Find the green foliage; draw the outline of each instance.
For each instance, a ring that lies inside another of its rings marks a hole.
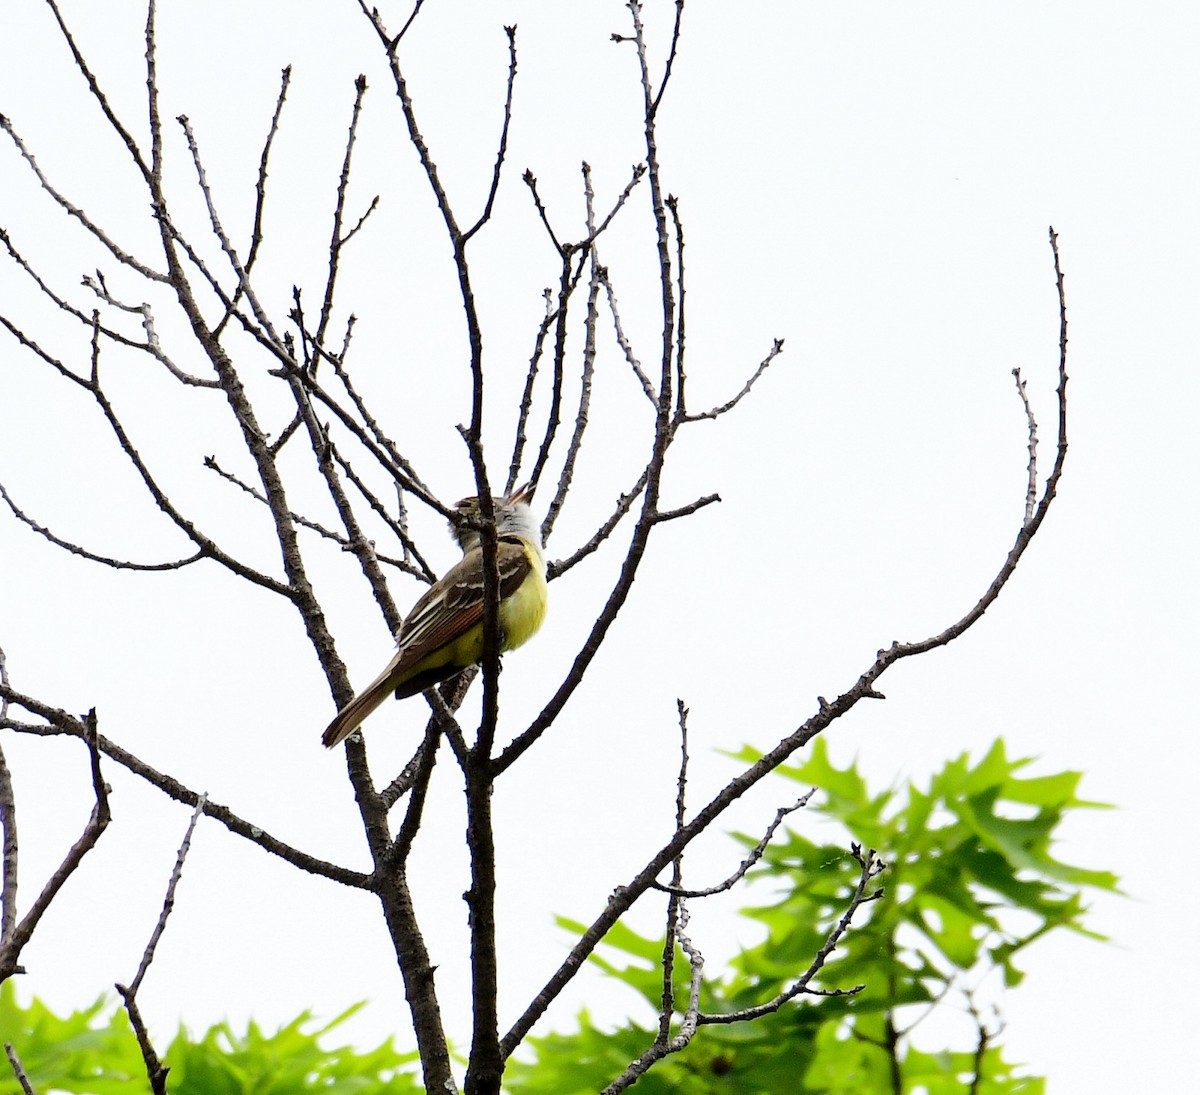
[[[0,1042],[12,1043],[33,1085],[39,1092],[56,1091],[102,1095],[143,1095],[147,1087],[145,1067],[134,1035],[124,1010],[110,1012],[103,997],[86,1009],[60,1019],[36,999],[26,1009],[18,1006],[14,984],[10,980],[0,985]],[[0,1095],[19,1095],[20,1088],[5,1058],[0,1073]]]
[[[168,1087],[172,1095],[285,1095],[317,1091],[330,1095],[399,1095],[423,1090],[415,1077],[405,1069],[416,1061],[416,1053],[400,1054],[389,1041],[364,1054],[347,1047],[325,1049],[317,1042],[357,1010],[352,1008],[318,1030],[305,1031],[313,1017],[307,1012],[270,1035],[251,1022],[242,1036],[223,1023],[212,1027],[197,1041],[182,1027],[162,1057],[169,1068]],[[140,1051],[124,1010],[100,1000],[87,1009],[60,1019],[36,999],[24,1009],[18,1005],[12,982],[0,986],[0,1040],[12,1042],[35,1089],[43,1095],[54,1090],[82,1095],[146,1095],[148,1084]],[[19,1095],[19,1087],[5,1060],[0,1071],[0,1095]]]
[[[1009,761],[1001,741],[973,768],[966,754],[946,764],[924,791],[913,786],[872,795],[855,767],[836,769],[820,739],[806,762],[780,774],[822,790],[822,800],[807,807],[840,822],[847,839],[821,844],[792,831],[772,843],[752,877],[775,885],[775,900],[742,910],[766,932],[762,942],[743,951],[720,979],[705,981],[700,1007],[708,1014],[726,1014],[763,1003],[785,990],[805,971],[848,905],[861,871],[846,845],[851,841],[877,850],[889,865],[881,880],[883,898],[862,908],[813,984],[826,990],[862,988],[851,996],[805,996],[754,1022],[704,1025],[688,1048],[659,1062],[636,1083],[638,1093],[776,1095],[899,1093],[920,1090],[933,1095],[1041,1095],[1045,1084],[1007,1063],[993,1038],[977,1035],[962,1051],[921,1052],[905,1033],[914,1020],[943,1003],[963,1008],[957,987],[997,969],[1010,987],[1022,980],[1016,958],[1034,939],[1061,927],[1084,933],[1082,887],[1115,890],[1114,875],[1067,866],[1050,855],[1054,832],[1069,810],[1098,805],[1076,798],[1079,773],[1020,779],[1028,760]],[[512,1095],[572,1095],[599,1091],[655,1040],[658,1028],[629,1024],[614,1032],[599,1030],[584,1013],[575,1032],[532,1038],[533,1060],[513,1064],[505,1078]],[[604,941],[629,962],[593,959],[659,1010],[663,941],[644,939],[619,924]],[[687,958],[676,951],[676,1001],[686,1000]],[[748,749],[738,759],[757,759]]]
[[[845,833],[824,844],[790,831],[773,842],[751,877],[774,888],[774,900],[742,910],[763,930],[763,941],[743,951],[720,977],[704,982],[700,1007],[709,1015],[727,1014],[766,1002],[796,982],[847,908],[861,873],[848,842],[876,849],[888,863],[882,899],[862,906],[813,985],[828,990],[862,988],[850,995],[804,996],[754,1021],[704,1025],[688,1048],[659,1062],[637,1082],[638,1095],[866,1095],[920,1091],[935,1095],[1044,1095],[1044,1083],[1007,1062],[994,1038],[973,1038],[963,1047],[930,1053],[913,1045],[907,1033],[916,1018],[952,1001],[961,1010],[958,988],[997,970],[1010,987],[1022,980],[1017,958],[1034,939],[1061,927],[1084,933],[1082,888],[1116,889],[1113,875],[1065,865],[1050,854],[1055,831],[1069,810],[1098,805],[1076,798],[1079,773],[1020,779],[1027,760],[1009,761],[999,741],[974,768],[965,754],[946,764],[923,791],[914,786],[872,795],[854,765],[838,770],[819,739],[806,762],[781,774],[822,790],[824,799],[807,807],[838,822]],[[318,1044],[356,1009],[313,1031],[308,1013],[270,1035],[251,1022],[242,1036],[221,1023],[196,1040],[182,1028],[164,1054],[172,1095],[279,1095],[316,1091],[337,1095],[420,1092],[411,1070],[417,1054],[398,1054],[389,1041],[368,1053]],[[65,1019],[36,1002],[21,1009],[11,984],[0,985],[0,1040],[13,1042],[37,1091],[98,1095],[143,1095],[148,1088],[141,1056],[124,1011],[101,1000]],[[599,1091],[654,1042],[658,1028],[633,1022],[608,1032],[582,1013],[577,1030],[530,1039],[531,1061],[513,1062],[505,1078],[510,1095],[584,1095]],[[660,1005],[662,940],[645,939],[619,923],[604,940],[620,962],[596,954],[593,961],[636,992],[656,1013]],[[687,961],[676,949],[676,1000],[687,1000]],[[0,1095],[17,1095],[17,1082],[0,1066]],[[560,925],[576,933],[584,926],[564,919]]]

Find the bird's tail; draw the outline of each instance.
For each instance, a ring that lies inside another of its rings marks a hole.
[[[389,676],[386,672],[339,712],[322,735],[322,743],[328,748],[333,748],[355,731],[368,716],[388,698],[395,686],[389,682]]]

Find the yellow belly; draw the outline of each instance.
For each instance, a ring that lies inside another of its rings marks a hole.
[[[531,561],[533,565],[528,576],[516,592],[499,605],[499,620],[503,638],[501,650],[514,649],[523,644],[539,630],[545,618],[548,595],[544,564],[540,558],[533,557]]]
[[[531,556],[531,570],[522,585],[499,605],[499,621],[501,633],[501,652],[511,650],[524,644],[539,630],[545,618],[548,596],[544,562],[539,558]],[[480,662],[483,652],[483,625],[479,624],[467,631],[458,639],[435,653],[414,668],[414,673],[435,666],[454,665],[464,667]]]

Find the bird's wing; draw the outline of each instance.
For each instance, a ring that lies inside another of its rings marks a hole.
[[[328,748],[336,745],[355,730],[397,687],[397,680],[434,652],[458,639],[481,621],[483,614],[483,578],[482,551],[481,547],[471,551],[420,598],[403,622],[396,637],[397,650],[381,674],[335,717],[323,735],[323,742]],[[523,543],[519,539],[504,537],[498,542],[497,557],[501,601],[510,596],[522,585],[531,568]]]
[[[483,614],[483,548],[472,550],[420,599],[402,623],[396,638],[405,663],[412,665],[460,637],[481,621]],[[509,597],[522,585],[531,568],[523,543],[517,538],[502,538],[497,546],[500,600]]]

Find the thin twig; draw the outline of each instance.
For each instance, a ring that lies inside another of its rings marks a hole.
[[[651,888],[686,898],[702,898],[731,890],[761,858],[782,821],[786,816],[807,805],[815,791],[815,787],[804,794],[793,805],[779,808],[763,836],[750,853],[739,865],[735,872],[723,881],[707,888],[692,890],[655,882]]]
[[[323,347],[327,330],[332,318],[334,294],[343,244],[361,227],[362,222],[348,235],[344,236],[342,231],[345,203],[350,181],[352,157],[367,87],[366,77],[360,73],[355,82],[355,95],[337,190],[329,246],[329,258],[325,288],[317,329],[313,336],[313,344],[318,347]]]
[[[688,958],[690,971],[689,988],[689,1003],[685,1010],[678,1030],[673,1037],[659,1037],[620,1074],[603,1089],[600,1095],[614,1095],[625,1090],[660,1060],[685,1048],[695,1036],[699,1023],[699,996],[702,983],[704,960],[702,955],[684,932],[688,917],[686,907],[681,904],[680,923],[675,933],[680,947]]]
[[[74,218],[120,262],[150,280],[161,283],[169,283],[169,277],[141,262],[125,251],[79,208],[71,202],[51,184],[7,117],[0,115],[0,129],[7,133],[33,172],[43,190],[67,213]]]
[[[3,485],[0,483],[0,496],[17,519],[56,546],[81,557],[118,570],[123,569],[147,572],[157,572],[181,569],[205,557],[203,550],[199,550],[190,556],[173,561],[158,563],[142,563],[105,556],[90,551],[82,546],[59,537],[33,519],[17,506]]]
[[[1050,230],[1060,312],[1057,459],[1032,519],[1022,525],[1013,548],[976,606],[940,633],[922,641],[880,649],[874,662],[847,690],[831,702],[819,698],[818,711],[727,785],[689,821],[682,831],[658,851],[628,885],[616,889],[605,908],[577,942],[571,952],[504,1037],[501,1047],[509,1056],[609,930],[658,877],[680,849],[694,839],[733,802],[863,699],[882,697],[875,687],[880,676],[899,660],[947,645],[972,627],[1001,592],[1043,522],[1055,495],[1067,452],[1067,409],[1066,394],[1067,328],[1066,305],[1056,234]],[[498,761],[500,765],[515,747],[527,747],[543,729],[544,717],[539,717]],[[558,712],[555,700],[545,709],[550,716]],[[569,694],[572,677],[568,679],[559,692]]]
[[[141,343],[130,340],[105,327],[100,328],[101,333],[115,342],[146,353],[164,366],[171,375],[187,386],[214,389],[221,387],[217,379],[197,377],[181,369],[163,350],[157,334],[153,312],[148,302],[133,305],[120,301],[108,289],[103,275],[98,269],[94,278],[85,276],[83,282],[100,300],[120,310],[140,317],[146,340]],[[83,315],[72,308],[64,306],[74,314]]]
[[[862,991],[863,984],[849,989],[815,990],[808,986],[823,967],[839,941],[849,928],[854,913],[861,907],[882,897],[883,891],[877,888],[867,893],[868,886],[886,867],[872,848],[865,852],[855,843],[851,848],[851,853],[860,866],[860,877],[845,912],[829,933],[808,968],[790,987],[763,1004],[727,1013],[700,1015],[700,1025],[726,1024],[752,1020],[776,1011],[790,1000],[801,994],[832,996],[854,995]]]
[[[543,438],[530,475],[530,481],[536,488],[547,465],[551,448],[561,422],[561,413],[565,372],[565,359],[568,336],[567,320],[570,300],[578,284],[585,257],[581,254],[576,264],[576,269],[572,271],[573,251],[568,247],[563,253],[557,303],[555,311],[555,331],[550,399]]]
[[[631,490],[618,497],[614,510],[587,542],[565,559],[553,561],[548,565],[548,579],[552,580],[557,578],[597,550],[606,541],[622,518],[628,513],[637,499],[645,488],[650,469],[646,467]]]
[[[490,220],[501,177],[501,173],[506,154],[512,115],[513,95],[517,70],[516,25],[506,25],[504,29],[508,39],[510,57],[502,127],[498,151],[489,193],[483,210],[475,224],[463,233],[463,244],[467,242]]]
[[[520,403],[512,455],[504,493],[511,493],[518,481],[524,449],[527,439],[527,427],[532,411],[534,386],[537,377],[547,335],[557,319],[557,312],[554,306],[551,289],[547,287],[543,291],[545,314],[539,326],[529,363],[524,389]],[[543,529],[543,542],[547,531]]]
[[[652,405],[657,405],[657,396],[652,383],[642,367],[624,331],[615,292],[606,269],[601,268],[600,276],[605,288],[610,313],[613,319],[615,336],[628,364],[639,382],[645,395]]]
[[[681,32],[684,0],[675,0],[676,6],[676,13],[668,57],[665,64],[663,74],[658,91],[654,97],[652,109],[652,114],[656,114],[671,76],[677,55]]]
[[[370,890],[375,887],[372,876],[318,859],[275,838],[258,826],[241,818],[226,807],[206,800],[203,813],[224,825],[227,829],[306,872],[331,879],[349,887]],[[18,706],[45,720],[46,725],[18,723],[10,718],[0,719],[0,728],[7,727],[36,736],[64,735],[86,739],[86,728],[81,721],[65,712],[5,686],[0,686],[0,697],[6,697]],[[159,771],[98,733],[95,740],[99,751],[175,800],[194,807],[202,796],[175,779]]]
[[[566,249],[559,239],[550,222],[548,213],[538,191],[538,182],[536,176],[527,168],[522,178],[530,192],[540,219],[548,234],[552,244],[561,258],[566,258]]]
[[[0,829],[3,835],[2,861],[0,867],[2,878],[0,885],[0,948],[6,944],[12,935],[16,922],[16,905],[18,874],[18,842],[15,800],[11,775],[2,749],[0,749]],[[3,650],[0,648],[0,685],[9,686]],[[7,697],[0,696],[0,721],[7,717]]]
[[[33,1086],[12,1043],[6,1041],[4,1045],[5,1051],[16,1078],[24,1095],[37,1095],[36,1090]]]
[[[253,269],[263,238],[262,226],[267,194],[266,186],[268,162],[275,138],[278,133],[282,112],[291,79],[292,67],[288,65],[282,70],[280,89],[267,135],[261,152],[256,187],[255,213],[251,233],[250,245],[245,265],[247,274]],[[237,303],[243,292],[239,284],[222,320],[214,328],[214,337],[219,339],[227,322],[234,314]]]
[[[174,895],[190,845],[193,832],[207,802],[207,796],[202,794],[197,803],[178,851],[160,913],[142,956],[136,975],[128,986],[118,983],[114,986],[121,996],[139,1045],[153,1095],[166,1095],[166,1080],[168,1069],[164,1067],[153,1046],[136,1000],[137,993],[153,959],[157,945],[165,930],[166,922],[174,906]]]
[[[283,342],[276,333],[267,312],[259,301],[244,265],[240,259],[237,251],[223,227],[218,214],[202,160],[197,140],[189,119],[186,115],[179,115],[176,120],[183,130],[201,191],[204,198],[212,230],[238,279],[238,287],[244,294],[251,307],[255,318],[273,344],[282,348]]]
[[[341,454],[337,447],[331,443],[329,447],[330,455],[338,464],[346,476],[401,544],[404,551],[404,558],[400,561],[384,555],[377,555],[382,560],[391,563],[429,583],[436,581],[436,575],[407,532],[402,509],[400,517],[393,517],[387,510],[383,503],[370,489],[362,478],[356,474],[349,462]]]
[[[663,523],[693,514],[699,510],[712,504],[721,502],[722,500],[719,494],[709,494],[685,505],[671,510],[659,511],[653,516],[656,523]]]
[[[329,409],[347,429],[406,492],[412,494],[448,519],[453,516],[453,511],[441,505],[428,489],[407,460],[396,450],[393,442],[382,432],[377,422],[367,411],[360,397],[350,386],[348,375],[334,356],[321,351],[319,356],[332,363],[339,379],[347,388],[356,409],[363,419],[366,428],[309,373],[290,361],[278,370],[273,371],[273,375],[295,376],[305,387],[307,391]]]
[[[390,53],[395,50],[417,17],[425,0],[415,0],[413,10],[399,32],[387,44]]]
[[[688,422],[715,419],[735,408],[739,402],[748,395],[751,389],[778,355],[783,351],[784,339],[775,339],[772,348],[740,391],[731,399],[725,403],[714,407],[706,411],[694,414],[684,413],[681,421]]]
[[[398,828],[389,853],[388,863],[393,866],[405,863],[407,859],[421,824],[429,785],[435,763],[441,736],[441,729],[436,714],[428,720],[424,741],[405,770],[384,792],[385,801],[392,792],[398,793],[398,782],[406,773],[411,772],[405,789],[409,792],[409,803],[402,823]]]
[[[589,263],[590,273],[584,320],[585,341],[583,349],[579,399],[575,416],[575,424],[560,473],[557,486],[542,523],[542,539],[546,541],[564,504],[570,486],[588,422],[597,348],[596,340],[597,301],[600,287],[597,258],[593,250]],[[590,236],[594,234],[594,196],[589,165],[584,161],[582,168],[584,183],[587,228]]]
[[[156,947],[165,929],[166,922],[174,906],[174,895],[181,875],[184,862],[189,851],[193,833],[207,803],[207,794],[200,794],[179,849],[158,920],[145,949],[136,974],[127,991],[132,995],[136,995],[152,961]]]
[[[22,918],[0,942],[0,982],[23,969],[17,964],[20,953],[31,937],[42,917],[73,872],[78,868],[84,857],[95,845],[111,819],[108,797],[108,788],[101,775],[95,709],[82,720],[75,720],[89,751],[93,790],[96,801],[89,819],[81,835],[47,881],[39,895]],[[2,690],[18,705],[25,706],[20,698],[5,684]],[[0,725],[10,722],[5,716]]]
[[[672,862],[671,894],[667,904],[666,928],[661,966],[662,991],[660,1000],[659,1027],[656,1042],[665,1044],[670,1040],[671,1026],[674,1010],[674,960],[677,937],[686,923],[687,913],[685,902],[676,891],[682,890],[682,873],[683,853],[682,849]],[[686,793],[689,758],[688,743],[687,709],[682,700],[677,698],[677,713],[680,735],[680,761],[677,783],[675,818],[675,833],[683,828],[686,815]]]
[[[151,1089],[152,1095],[167,1095],[166,1079],[169,1069],[164,1067],[153,1046],[149,1036],[149,1032],[133,994],[122,985],[116,984],[116,989],[121,995],[138,1043]]]
[[[977,1039],[973,1057],[973,1074],[968,1089],[968,1095],[978,1095],[984,1082],[984,1068],[988,1049],[991,1043],[1003,1031],[1003,1022],[997,1030],[989,1030],[985,1025],[970,992],[966,992],[967,1008],[977,1028]]]
[[[1026,382],[1022,379],[1020,369],[1015,367],[1012,371],[1018,392],[1024,406],[1029,432],[1028,450],[1029,454],[1028,471],[1028,485],[1026,499],[1025,518],[1026,524],[1032,519],[1037,501],[1037,451],[1038,439],[1036,418],[1026,390]]]

